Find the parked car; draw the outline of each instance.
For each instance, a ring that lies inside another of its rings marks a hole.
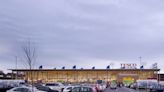
[[[106,85],[104,84],[97,84],[96,86],[99,91],[102,92],[106,89]]]
[[[75,86],[66,86],[63,90],[63,92],[71,92],[72,90]]]
[[[100,92],[103,92],[106,88],[107,85],[106,85],[105,81],[101,80],[97,80],[96,82],[97,86],[96,86]]]
[[[0,80],[0,88],[11,88],[20,86],[24,86],[25,85],[25,81],[23,80]]]
[[[132,83],[131,85],[130,83],[130,88],[135,89],[137,89],[137,83]]]
[[[87,86],[81,86],[77,87],[74,87],[72,90],[72,92],[97,92],[97,90],[95,88]]]
[[[15,87],[11,89],[6,92],[45,92],[47,91],[43,91],[39,90],[34,87],[33,88],[31,87]]]
[[[153,85],[157,85],[158,84],[157,80],[137,80],[137,88],[140,89],[148,89]]]
[[[149,87],[150,91],[148,92],[164,92],[164,86],[157,84],[159,85],[151,85],[150,89]]]
[[[50,89],[49,87],[41,85],[37,85],[36,88],[39,90],[49,92],[58,92],[60,91]]]
[[[110,85],[110,89],[117,89],[117,84],[113,83]]]
[[[97,84],[90,84],[90,86],[94,88],[95,90],[96,88],[96,92],[100,92],[100,88],[99,90],[97,86],[95,85]],[[104,90],[105,90],[105,89],[104,88]]]
[[[64,89],[64,85],[61,83],[58,82],[54,83],[48,83],[44,85],[46,86],[53,90],[56,90],[60,92]]]

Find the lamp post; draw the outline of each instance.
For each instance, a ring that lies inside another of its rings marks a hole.
[[[141,78],[141,68],[142,64],[141,66],[142,57],[140,55],[139,59],[140,65],[139,69],[140,67],[140,80]]]
[[[17,56],[15,56],[15,69],[17,70],[17,61]],[[18,77],[18,71],[17,71],[16,72],[16,80]]]
[[[141,65],[142,57],[140,55],[139,59],[140,65],[139,69],[140,67],[140,71],[139,76],[140,74],[139,79],[141,79]],[[139,88],[138,87],[138,92],[140,92]],[[137,84],[138,86],[138,83]]]

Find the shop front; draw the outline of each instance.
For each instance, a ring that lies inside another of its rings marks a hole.
[[[23,79],[26,80],[31,81],[31,76],[33,76],[33,80],[36,81],[41,80],[45,82],[53,82],[57,81],[68,82],[93,82],[91,83],[98,81],[96,80],[111,81],[122,82],[126,84],[130,84],[130,83],[134,82],[139,79],[141,80],[142,79],[153,78],[157,77],[157,72],[158,74],[159,69],[143,69],[142,71],[139,69],[75,69],[77,70],[69,69],[55,69],[57,70],[51,69],[35,69],[31,70],[25,69],[12,69],[13,73],[20,72],[23,74],[24,74],[24,76],[19,78],[19,79]]]
[[[137,74],[118,74],[118,78],[117,78],[119,83],[120,82],[121,82],[128,85],[129,84],[136,82],[136,80],[140,79],[139,78],[139,75]]]

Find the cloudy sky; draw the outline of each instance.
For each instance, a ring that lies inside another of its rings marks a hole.
[[[10,68],[15,68],[15,56],[19,57],[18,58],[18,68],[24,68],[25,64],[24,60],[22,56],[22,50],[20,49],[23,43],[29,39],[34,42],[37,49],[37,56],[36,67],[42,64],[44,68],[61,68],[62,66],[66,66],[66,68],[70,68],[74,65],[77,65],[77,68],[91,68],[93,65],[97,68],[104,68],[111,63],[114,64],[113,68],[119,68],[121,63],[137,63],[139,67],[139,57],[142,56],[142,62],[146,62],[145,64],[145,68],[149,68],[153,63],[157,62],[159,67],[164,71],[163,64],[164,58],[164,0],[1,0],[0,3],[0,69],[5,71]]]

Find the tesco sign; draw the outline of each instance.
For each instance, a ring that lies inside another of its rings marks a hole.
[[[121,64],[121,69],[137,69],[137,64],[133,63],[125,63]]]

